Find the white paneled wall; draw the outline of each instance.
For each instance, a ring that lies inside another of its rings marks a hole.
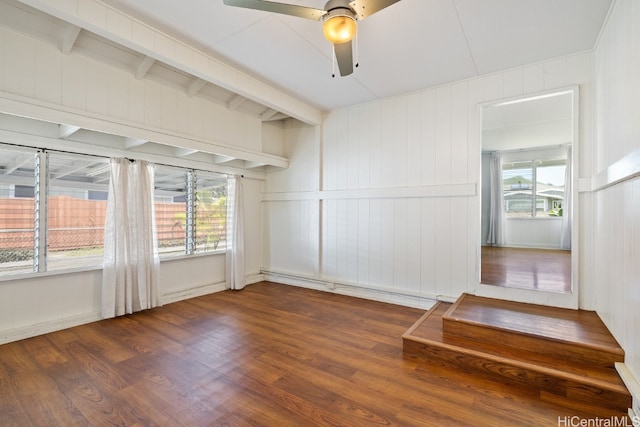
[[[610,186],[596,189],[592,202],[594,232],[591,259],[597,311],[625,349],[626,364],[638,381],[640,377],[640,293],[640,180],[637,176],[640,170],[640,73],[640,4],[634,0],[617,0],[612,10],[594,55],[594,68],[596,80],[596,119],[597,135],[593,171],[599,173],[597,183],[606,182],[606,177],[615,175],[621,161],[625,163],[624,172],[630,179]]]
[[[292,276],[313,277],[330,288],[405,303],[421,305],[436,297],[453,298],[466,291],[473,291],[477,285],[480,233],[479,177],[481,160],[479,114],[479,104],[571,85],[585,87],[586,93],[581,99],[581,110],[591,109],[591,53],[584,53],[413,93],[329,112],[322,127],[321,139],[317,140],[311,129],[288,133],[295,139],[288,142],[291,169],[269,175],[266,183],[265,204],[266,215],[265,270],[286,271],[293,283]],[[292,223],[309,227],[307,233],[291,234]],[[583,123],[580,136],[590,137],[589,130]],[[317,233],[315,240],[309,233]],[[304,262],[317,259],[318,263]]]
[[[197,97],[189,97],[184,91],[164,85],[149,79],[136,79],[133,72],[110,66],[78,54],[63,55],[56,46],[0,28],[0,97],[14,98],[72,113],[105,120],[103,131],[110,132],[109,121],[132,126],[131,132],[140,132],[140,128],[193,139],[201,143],[207,143],[253,151],[257,153],[262,153],[261,122],[258,118],[251,117]],[[81,126],[85,123],[66,123]]]

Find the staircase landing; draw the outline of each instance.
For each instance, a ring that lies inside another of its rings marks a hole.
[[[631,404],[631,398],[613,365],[624,360],[624,352],[595,313],[581,310],[570,310],[484,298],[465,294],[453,304],[438,302],[403,335],[403,347],[405,352],[464,369],[495,379],[511,381],[538,389],[541,399],[569,405],[582,404],[616,410],[625,413]]]

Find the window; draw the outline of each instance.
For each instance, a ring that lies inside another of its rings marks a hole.
[[[48,153],[47,228],[47,246],[48,252],[46,269],[50,271],[78,267],[101,266],[103,262],[104,234],[105,219],[110,172],[108,159],[88,156],[53,153]],[[104,197],[95,197],[98,193]]]
[[[110,173],[109,159],[94,156],[46,151],[0,144],[0,275],[61,270],[80,267],[102,267],[104,254],[104,231]],[[154,166],[155,183],[154,200],[159,251],[162,257],[218,251],[226,249],[226,198],[227,180],[226,175],[168,166]]]
[[[154,171],[155,190],[154,195],[154,202],[159,252],[161,256],[185,254],[186,242],[186,229],[187,207],[186,201],[187,187],[187,170],[183,169],[163,166],[155,166]]]
[[[34,246],[35,230],[34,226],[35,216],[34,193],[36,161],[36,150],[20,150],[12,148],[4,148],[0,146],[0,273],[26,273],[34,271]],[[27,196],[22,189],[31,188],[31,196]]]
[[[204,252],[226,249],[226,197],[227,181],[226,177],[218,174],[199,172],[196,175],[197,179],[196,186],[195,215],[195,252]]]
[[[522,161],[503,164],[503,182],[504,202],[506,217],[510,218],[527,217],[555,217],[562,216],[562,208],[564,197],[564,185],[566,162],[563,158],[554,160],[538,160]]]
[[[212,173],[165,166],[155,166],[155,205],[159,252],[162,257],[215,251],[226,249],[226,176]]]
[[[103,245],[106,199],[96,200],[90,194],[104,194],[108,191],[109,169],[108,160],[91,156],[51,153],[5,146],[0,148],[0,273],[22,273],[47,271],[90,266],[101,266],[103,259]]]

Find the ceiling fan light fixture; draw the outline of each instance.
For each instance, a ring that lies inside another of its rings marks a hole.
[[[357,24],[353,13],[350,9],[342,8],[330,10],[325,16],[323,24],[323,32],[326,39],[332,43],[345,43],[351,41],[355,36],[357,29]]]

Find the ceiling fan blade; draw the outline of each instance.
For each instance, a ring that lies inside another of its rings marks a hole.
[[[350,40],[349,42],[337,44],[334,44],[334,49],[336,58],[341,76],[345,76],[349,75],[353,73],[353,64],[352,43]]]
[[[224,4],[231,6],[253,9],[277,13],[289,15],[314,20],[319,21],[327,12],[323,10],[311,8],[303,6],[282,3],[259,0],[224,0]]]
[[[396,3],[401,0],[353,0],[349,4],[358,16],[358,20],[362,20],[383,9]]]

